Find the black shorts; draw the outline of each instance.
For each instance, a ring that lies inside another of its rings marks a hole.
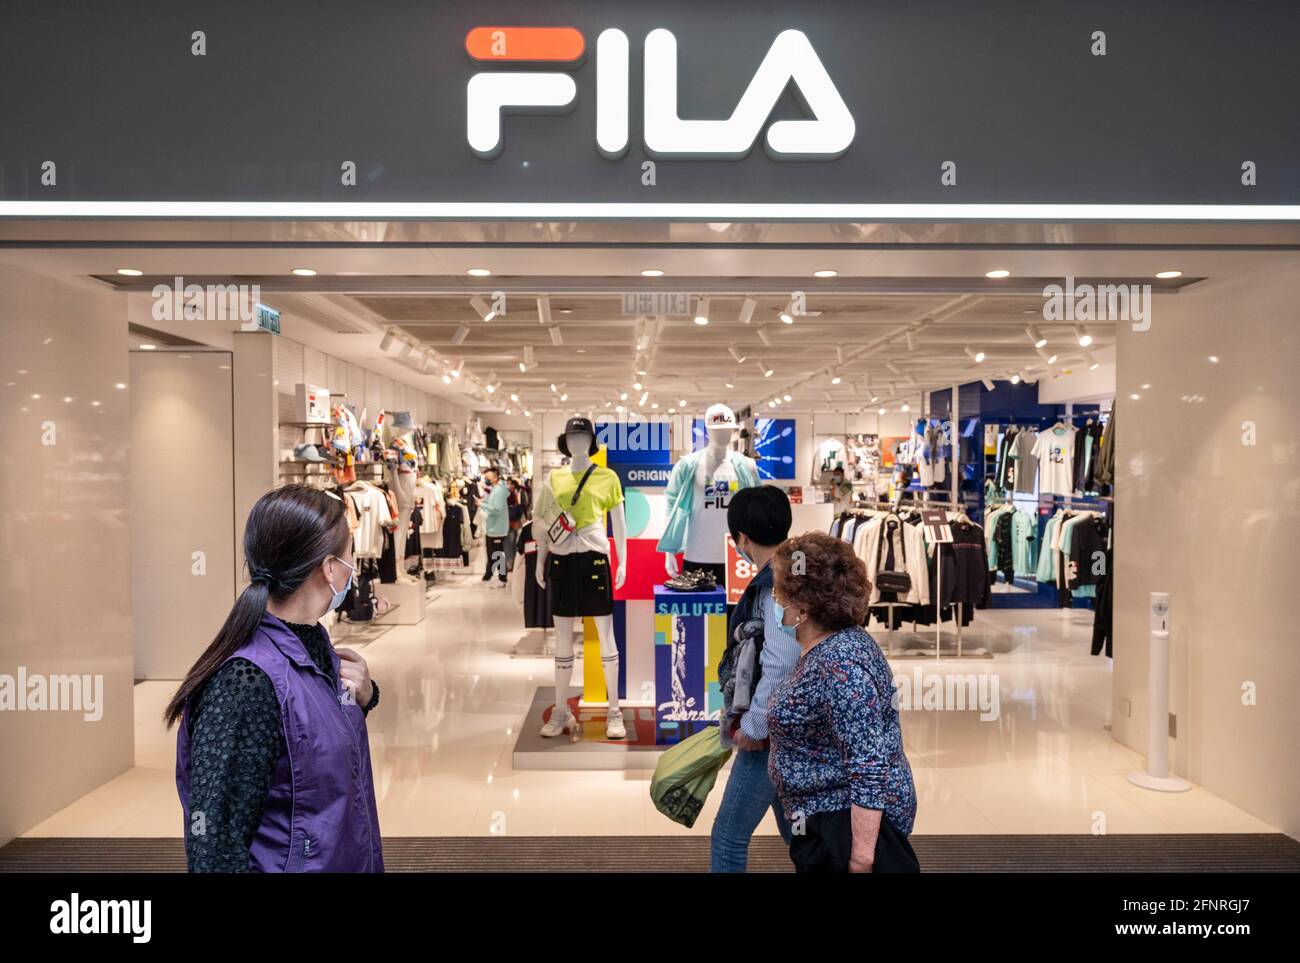
[[[600,616],[613,614],[613,595],[609,556],[594,550],[563,555],[551,554],[548,559],[547,581],[551,597],[552,615],[562,617]]]

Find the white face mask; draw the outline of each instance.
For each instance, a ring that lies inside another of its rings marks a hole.
[[[347,582],[341,590],[335,590],[333,598],[325,614],[333,611],[340,606],[352,586],[355,567],[347,563],[337,556],[331,556],[349,569],[349,574]],[[326,579],[333,591],[333,584]]]

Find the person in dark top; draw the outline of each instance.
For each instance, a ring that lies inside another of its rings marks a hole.
[[[382,852],[365,720],[380,698],[363,658],[349,649],[335,649],[319,620],[340,604],[353,580],[352,542],[342,501],[332,493],[293,484],[268,493],[252,508],[244,535],[244,550],[251,578],[214,641],[194,665],[164,712],[168,727],[178,722],[177,785],[184,815],[187,862],[190,872],[313,871],[383,871]]]
[[[790,855],[798,873],[877,872],[915,872],[920,869],[909,840],[918,804],[911,769],[905,754],[890,665],[873,639],[862,628],[871,592],[865,565],[846,542],[825,533],[813,532],[783,541],[773,557],[775,616],[781,630],[797,639],[802,655],[777,687],[766,715],[771,746],[769,772],[787,819],[797,827],[790,842]]]

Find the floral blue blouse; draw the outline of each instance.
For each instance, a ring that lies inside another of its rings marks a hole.
[[[897,830],[908,835],[913,827],[917,803],[911,769],[904,752],[891,670],[875,641],[861,627],[837,631],[803,655],[774,692],[767,716],[771,747],[768,769],[787,818],[848,809],[851,805],[880,810]]]

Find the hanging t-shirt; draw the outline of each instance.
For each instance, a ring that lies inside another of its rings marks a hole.
[[[1070,495],[1073,490],[1073,454],[1075,429],[1061,426],[1056,426],[1039,434],[1032,453],[1038,459],[1039,475],[1039,490],[1041,494]]]
[[[550,551],[560,555],[586,551],[597,551],[608,555],[609,545],[605,528],[605,514],[624,501],[624,497],[618,475],[608,467],[596,466],[584,486],[575,506],[570,503],[583,473],[574,473],[570,466],[553,469],[538,498],[537,515],[549,526],[562,510],[572,514],[576,530],[558,546],[550,546]]]
[[[722,563],[726,561],[727,510],[731,497],[739,488],[737,477],[729,459],[724,459],[709,477],[705,477],[703,458],[696,465],[693,509],[684,550],[685,558],[693,562]]]
[[[1013,464],[1014,492],[1024,494],[1034,494],[1035,484],[1038,462],[1035,454],[1038,434],[1031,429],[1023,429],[1016,434],[1008,454]]]
[[[812,480],[814,484],[829,484],[831,480],[831,473],[836,467],[846,468],[847,452],[844,443],[836,439],[832,438],[822,442],[814,452]]]

